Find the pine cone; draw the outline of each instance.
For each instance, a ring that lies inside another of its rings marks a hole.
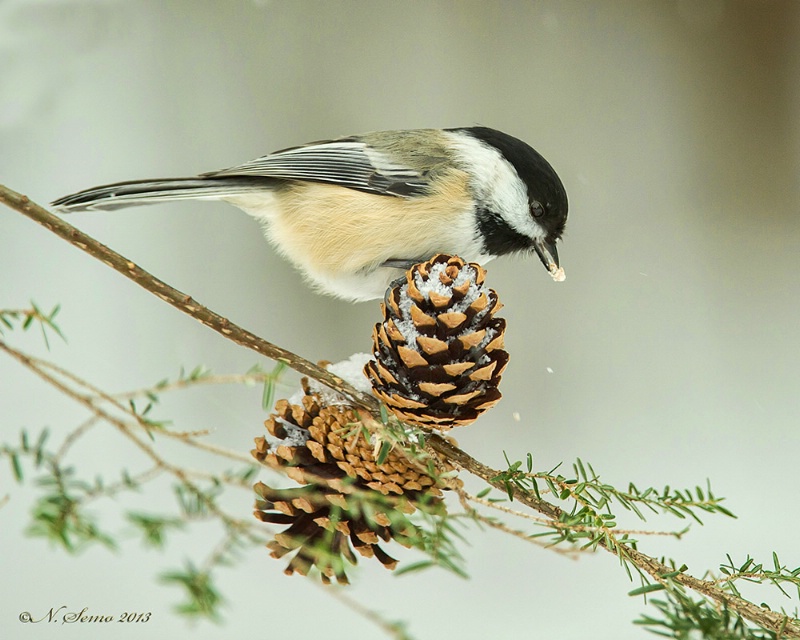
[[[413,529],[401,513],[411,513],[423,502],[427,508],[442,508],[440,484],[420,464],[409,459],[396,449],[390,451],[379,465],[369,434],[354,408],[340,405],[322,406],[319,396],[309,393],[308,387],[299,406],[281,399],[265,423],[268,431],[278,442],[270,443],[263,437],[255,438],[256,448],[251,452],[255,458],[272,466],[283,468],[289,477],[308,486],[292,489],[274,489],[260,482],[254,487],[259,497],[254,515],[263,522],[291,525],[268,543],[272,557],[279,558],[296,551],[285,572],[306,575],[313,565],[319,569],[324,583],[335,577],[339,583],[348,583],[344,569],[345,561],[355,564],[353,549],[366,557],[375,557],[387,568],[394,569],[398,562],[379,547],[379,541],[395,540],[406,546]],[[380,496],[370,503],[369,516],[361,508],[354,508],[353,490],[378,492]]]
[[[405,282],[395,285],[388,290],[381,308],[385,320],[375,326],[373,333],[373,352],[376,359],[366,364],[365,371],[373,386],[373,393],[401,420],[416,425],[446,429],[471,423],[484,411],[496,404],[502,398],[497,386],[510,356],[502,349],[506,320],[493,316],[501,307],[496,292],[484,286],[485,270],[476,263],[465,263],[462,259],[439,254],[428,261],[414,266],[408,271]]]

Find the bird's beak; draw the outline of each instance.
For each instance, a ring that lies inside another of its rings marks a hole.
[[[564,269],[560,267],[559,262],[558,254],[555,242],[549,242],[545,239],[536,239],[533,244],[536,252],[543,264],[550,274],[553,279],[558,282],[565,280],[565,274]]]

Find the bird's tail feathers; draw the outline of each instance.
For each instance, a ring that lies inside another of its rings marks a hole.
[[[268,189],[275,182],[267,178],[237,176],[222,178],[185,178],[129,181],[95,187],[62,197],[52,202],[52,206],[64,213],[95,210],[108,211],[131,206],[170,201],[193,199],[222,199],[233,196],[243,195]]]

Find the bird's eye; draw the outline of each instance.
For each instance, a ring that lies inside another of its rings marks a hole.
[[[541,218],[544,214],[544,207],[540,202],[536,201],[532,201],[530,204],[530,210],[532,214],[535,218]]]

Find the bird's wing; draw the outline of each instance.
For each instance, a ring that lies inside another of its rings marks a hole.
[[[202,177],[254,176],[335,184],[354,189],[382,195],[409,197],[425,193],[430,184],[430,171],[421,167],[413,168],[395,160],[388,153],[382,152],[357,137],[317,142],[278,151],[231,168],[205,174]]]

